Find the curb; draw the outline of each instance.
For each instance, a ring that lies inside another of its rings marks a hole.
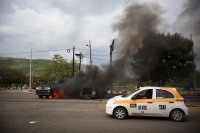
[[[200,96],[181,96],[184,98],[200,98]]]
[[[18,91],[19,93],[30,94],[37,94],[34,92],[24,92]]]
[[[200,110],[200,107],[188,107],[189,110]]]
[[[189,110],[200,110],[200,106],[193,107],[187,106]],[[100,109],[105,109],[106,108],[106,104],[102,104],[100,105],[99,106]]]

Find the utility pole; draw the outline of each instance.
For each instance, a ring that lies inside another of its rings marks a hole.
[[[20,84],[21,88],[21,92],[22,90],[22,70],[20,62],[20,59],[19,62],[20,74],[21,84],[20,82],[21,86]]]
[[[81,61],[82,53],[80,52],[79,65],[79,72],[81,69]]]
[[[114,49],[114,40],[113,38],[112,44],[110,46],[110,60],[111,72],[112,70],[112,53]],[[111,93],[112,95],[113,83],[112,84],[113,80],[112,77],[113,79],[113,77],[111,75]],[[111,73],[112,75],[112,72]]]
[[[194,71],[194,75],[193,73],[194,79],[194,94],[196,97],[196,77],[195,73],[196,69],[195,61],[193,61],[193,65],[195,66]],[[190,34],[190,38],[192,42],[193,41],[192,38],[192,34]],[[192,52],[193,56],[194,54],[194,49]]]
[[[81,61],[83,58],[83,56],[81,52],[79,53],[81,54],[76,54],[76,55],[79,59],[79,72],[81,69]]]
[[[92,67],[92,63],[91,54],[91,43],[89,39],[90,51],[90,64]]]
[[[29,86],[32,91],[32,88],[31,83],[32,83],[31,79],[32,71],[31,73],[32,69],[31,67],[33,66],[31,66],[32,54],[32,50],[31,48],[30,59],[30,79]]]
[[[92,66],[92,62],[91,55],[91,43],[89,39],[89,45],[87,44],[86,46],[90,47],[90,66]]]
[[[74,77],[74,56],[75,46],[73,46],[73,61],[72,66],[73,64],[72,69],[72,77]]]
[[[35,64],[35,60],[33,60],[33,64],[32,73],[32,86],[34,83],[34,70]]]

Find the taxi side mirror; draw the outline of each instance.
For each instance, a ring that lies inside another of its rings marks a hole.
[[[131,99],[132,100],[136,100],[137,98],[137,96],[133,96]]]

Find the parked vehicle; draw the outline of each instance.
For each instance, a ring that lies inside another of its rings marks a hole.
[[[52,97],[53,99],[54,95],[54,89],[53,91],[54,87],[54,82],[52,81],[47,81],[49,82],[43,80],[39,81],[39,82],[36,88],[36,95],[38,95],[40,99],[41,98],[44,96],[46,96],[48,98]]]
[[[80,93],[80,97],[84,99],[86,99],[97,98],[97,94],[95,90],[93,89],[95,88],[89,87],[87,88],[83,88],[81,92]]]

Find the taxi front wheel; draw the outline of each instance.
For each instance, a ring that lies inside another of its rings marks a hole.
[[[121,107],[117,107],[114,111],[114,117],[118,119],[125,119],[127,116],[127,112],[125,108]]]
[[[183,121],[184,117],[184,114],[182,110],[178,109],[173,109],[175,110],[172,110],[170,114],[170,118],[174,121],[178,122]]]

